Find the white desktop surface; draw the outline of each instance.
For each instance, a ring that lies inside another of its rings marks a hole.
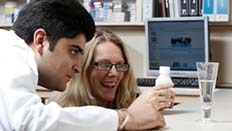
[[[181,87],[183,88],[178,87],[180,88],[176,87],[171,88],[172,91],[176,93],[176,95],[183,96],[183,95],[188,96],[199,96],[200,92],[199,94],[199,88],[194,88],[188,87],[190,88],[187,87],[185,88]],[[139,86],[140,91],[142,92],[149,88],[152,88],[150,87]]]
[[[198,125],[196,121],[201,118],[201,107],[200,100],[201,99],[197,98],[195,100],[184,102],[178,105],[174,106],[174,108],[169,110],[164,110],[164,114],[166,121],[166,127],[160,130],[163,131],[231,131],[232,129],[232,90],[230,89],[220,89],[219,91],[215,92],[212,110],[212,119],[216,121],[217,122],[213,125],[207,126]]]

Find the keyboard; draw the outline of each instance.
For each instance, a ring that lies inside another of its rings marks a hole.
[[[174,87],[179,87],[182,88],[180,87],[186,88],[184,87],[194,88],[198,88],[198,78],[187,78],[173,77],[172,80],[175,85]]]
[[[137,86],[146,86],[144,87],[149,86],[147,87],[155,86],[155,83],[156,79],[154,78],[137,78],[136,80]]]
[[[192,95],[190,96],[194,95],[199,96],[200,92],[199,91],[198,78],[188,78],[176,77],[172,77],[172,80],[175,85],[174,86],[172,89],[176,94],[177,95]],[[136,79],[137,85],[138,87],[139,85],[141,90],[145,90],[146,89],[142,87],[151,87],[155,86],[155,83],[156,79],[154,78],[138,78]],[[215,91],[217,91],[220,89],[215,89]]]
[[[190,88],[198,88],[198,78],[187,78],[177,77],[173,77],[171,78],[174,84],[175,84],[174,87],[183,88],[187,87]],[[136,79],[137,85],[138,86],[155,86],[155,84],[156,78],[138,78]]]
[[[199,96],[199,94],[198,79],[196,78],[188,78],[176,77],[172,77],[172,80],[175,85],[174,86],[171,90],[175,92],[177,96],[178,95],[192,95],[190,96],[194,95]],[[155,83],[156,79],[154,78],[138,78],[136,79],[137,85],[138,87],[139,85],[140,90],[146,90],[146,89],[142,87],[151,87],[155,86]]]

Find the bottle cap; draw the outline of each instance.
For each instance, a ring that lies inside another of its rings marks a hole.
[[[170,73],[170,67],[168,66],[160,66],[159,71],[160,74],[165,74],[169,75]]]

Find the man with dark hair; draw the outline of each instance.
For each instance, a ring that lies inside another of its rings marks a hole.
[[[15,23],[11,31],[0,30],[0,58],[1,62],[0,67],[0,131],[46,131],[44,130],[53,131],[72,131],[76,130],[83,131],[114,131],[118,129],[135,130],[142,130],[157,127],[163,127],[165,124],[164,119],[159,110],[168,105],[164,101],[155,99],[159,93],[155,92],[152,88],[136,99],[128,109],[116,110],[112,110],[94,106],[62,108],[54,102],[45,105],[41,103],[41,99],[36,93],[36,86],[42,86],[51,90],[64,91],[66,87],[66,83],[76,74],[80,72],[80,61],[86,42],[92,39],[95,32],[95,27],[93,19],[77,0],[39,0],[32,1],[21,10]],[[156,88],[168,88],[172,84],[160,86]]]

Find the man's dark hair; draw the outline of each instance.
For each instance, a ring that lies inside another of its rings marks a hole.
[[[64,37],[69,38],[73,38],[81,34],[85,35],[87,41],[91,40],[94,35],[95,31],[95,25],[93,20],[91,16],[81,4],[76,0],[33,0],[26,5],[19,13],[18,17],[14,24],[12,28],[18,36],[25,40],[26,43],[29,44],[33,41],[33,35],[36,30],[40,28],[44,29],[46,31],[48,38],[49,43],[50,41],[50,50],[54,49],[55,45],[59,39]]]

